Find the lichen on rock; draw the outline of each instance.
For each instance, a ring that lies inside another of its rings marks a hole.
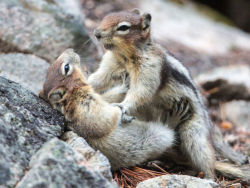
[[[29,171],[22,180],[17,186],[17,188],[25,188],[46,187],[50,188],[73,187],[81,187],[88,188],[92,187],[109,188],[117,187],[115,184],[110,182],[105,178],[97,171],[89,168],[85,165],[85,161],[84,157],[74,150],[66,143],[55,138],[45,144],[31,159],[30,164],[30,169]]]
[[[29,91],[23,88],[18,84],[1,77],[0,78],[0,159],[1,157],[0,166],[0,187],[13,187],[20,181],[28,167],[31,156],[47,141],[62,134],[64,127],[64,120],[63,116],[54,110],[45,102]]]

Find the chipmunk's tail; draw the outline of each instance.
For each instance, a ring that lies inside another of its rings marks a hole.
[[[241,179],[245,181],[250,181],[250,165],[237,166],[229,163],[216,161],[215,163],[215,167],[216,171],[217,172],[225,177],[232,179],[240,178]]]
[[[212,130],[211,137],[212,135],[212,141],[215,151],[224,158],[228,159],[233,162],[239,165],[245,164],[248,162],[248,158],[242,154],[233,150],[224,140],[222,135],[218,127],[216,126],[214,126]]]

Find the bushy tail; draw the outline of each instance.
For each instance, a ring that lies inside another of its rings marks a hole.
[[[212,130],[212,135],[211,133],[212,139],[212,141],[215,151],[223,157],[230,160],[231,161],[237,164],[244,164],[248,162],[247,157],[240,153],[235,152],[224,140],[222,135],[218,127],[214,126]]]
[[[217,172],[225,177],[232,179],[236,179],[239,178],[245,181],[250,181],[250,165],[238,166],[231,164],[223,162],[216,161],[215,164],[215,168],[216,172]]]

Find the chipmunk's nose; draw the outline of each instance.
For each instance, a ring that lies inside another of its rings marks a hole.
[[[101,38],[101,34],[100,30],[96,29],[94,30],[94,34],[98,40]]]

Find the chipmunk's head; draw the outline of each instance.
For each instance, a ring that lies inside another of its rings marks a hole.
[[[81,70],[80,65],[80,57],[72,50],[74,49],[67,49],[58,57],[56,61],[51,64],[47,72],[46,80],[43,86],[43,90],[39,93],[39,97],[40,97],[49,102],[55,108],[60,110],[59,106],[61,101],[67,97],[72,91],[75,88],[87,85],[86,79],[85,78]]]
[[[130,45],[131,46],[136,46],[142,42],[150,38],[150,29],[151,15],[148,13],[141,14],[137,8],[132,11],[128,11],[118,12],[112,13],[104,17],[99,27],[95,29],[94,33],[97,39],[102,42],[105,48],[110,50],[126,48]]]

